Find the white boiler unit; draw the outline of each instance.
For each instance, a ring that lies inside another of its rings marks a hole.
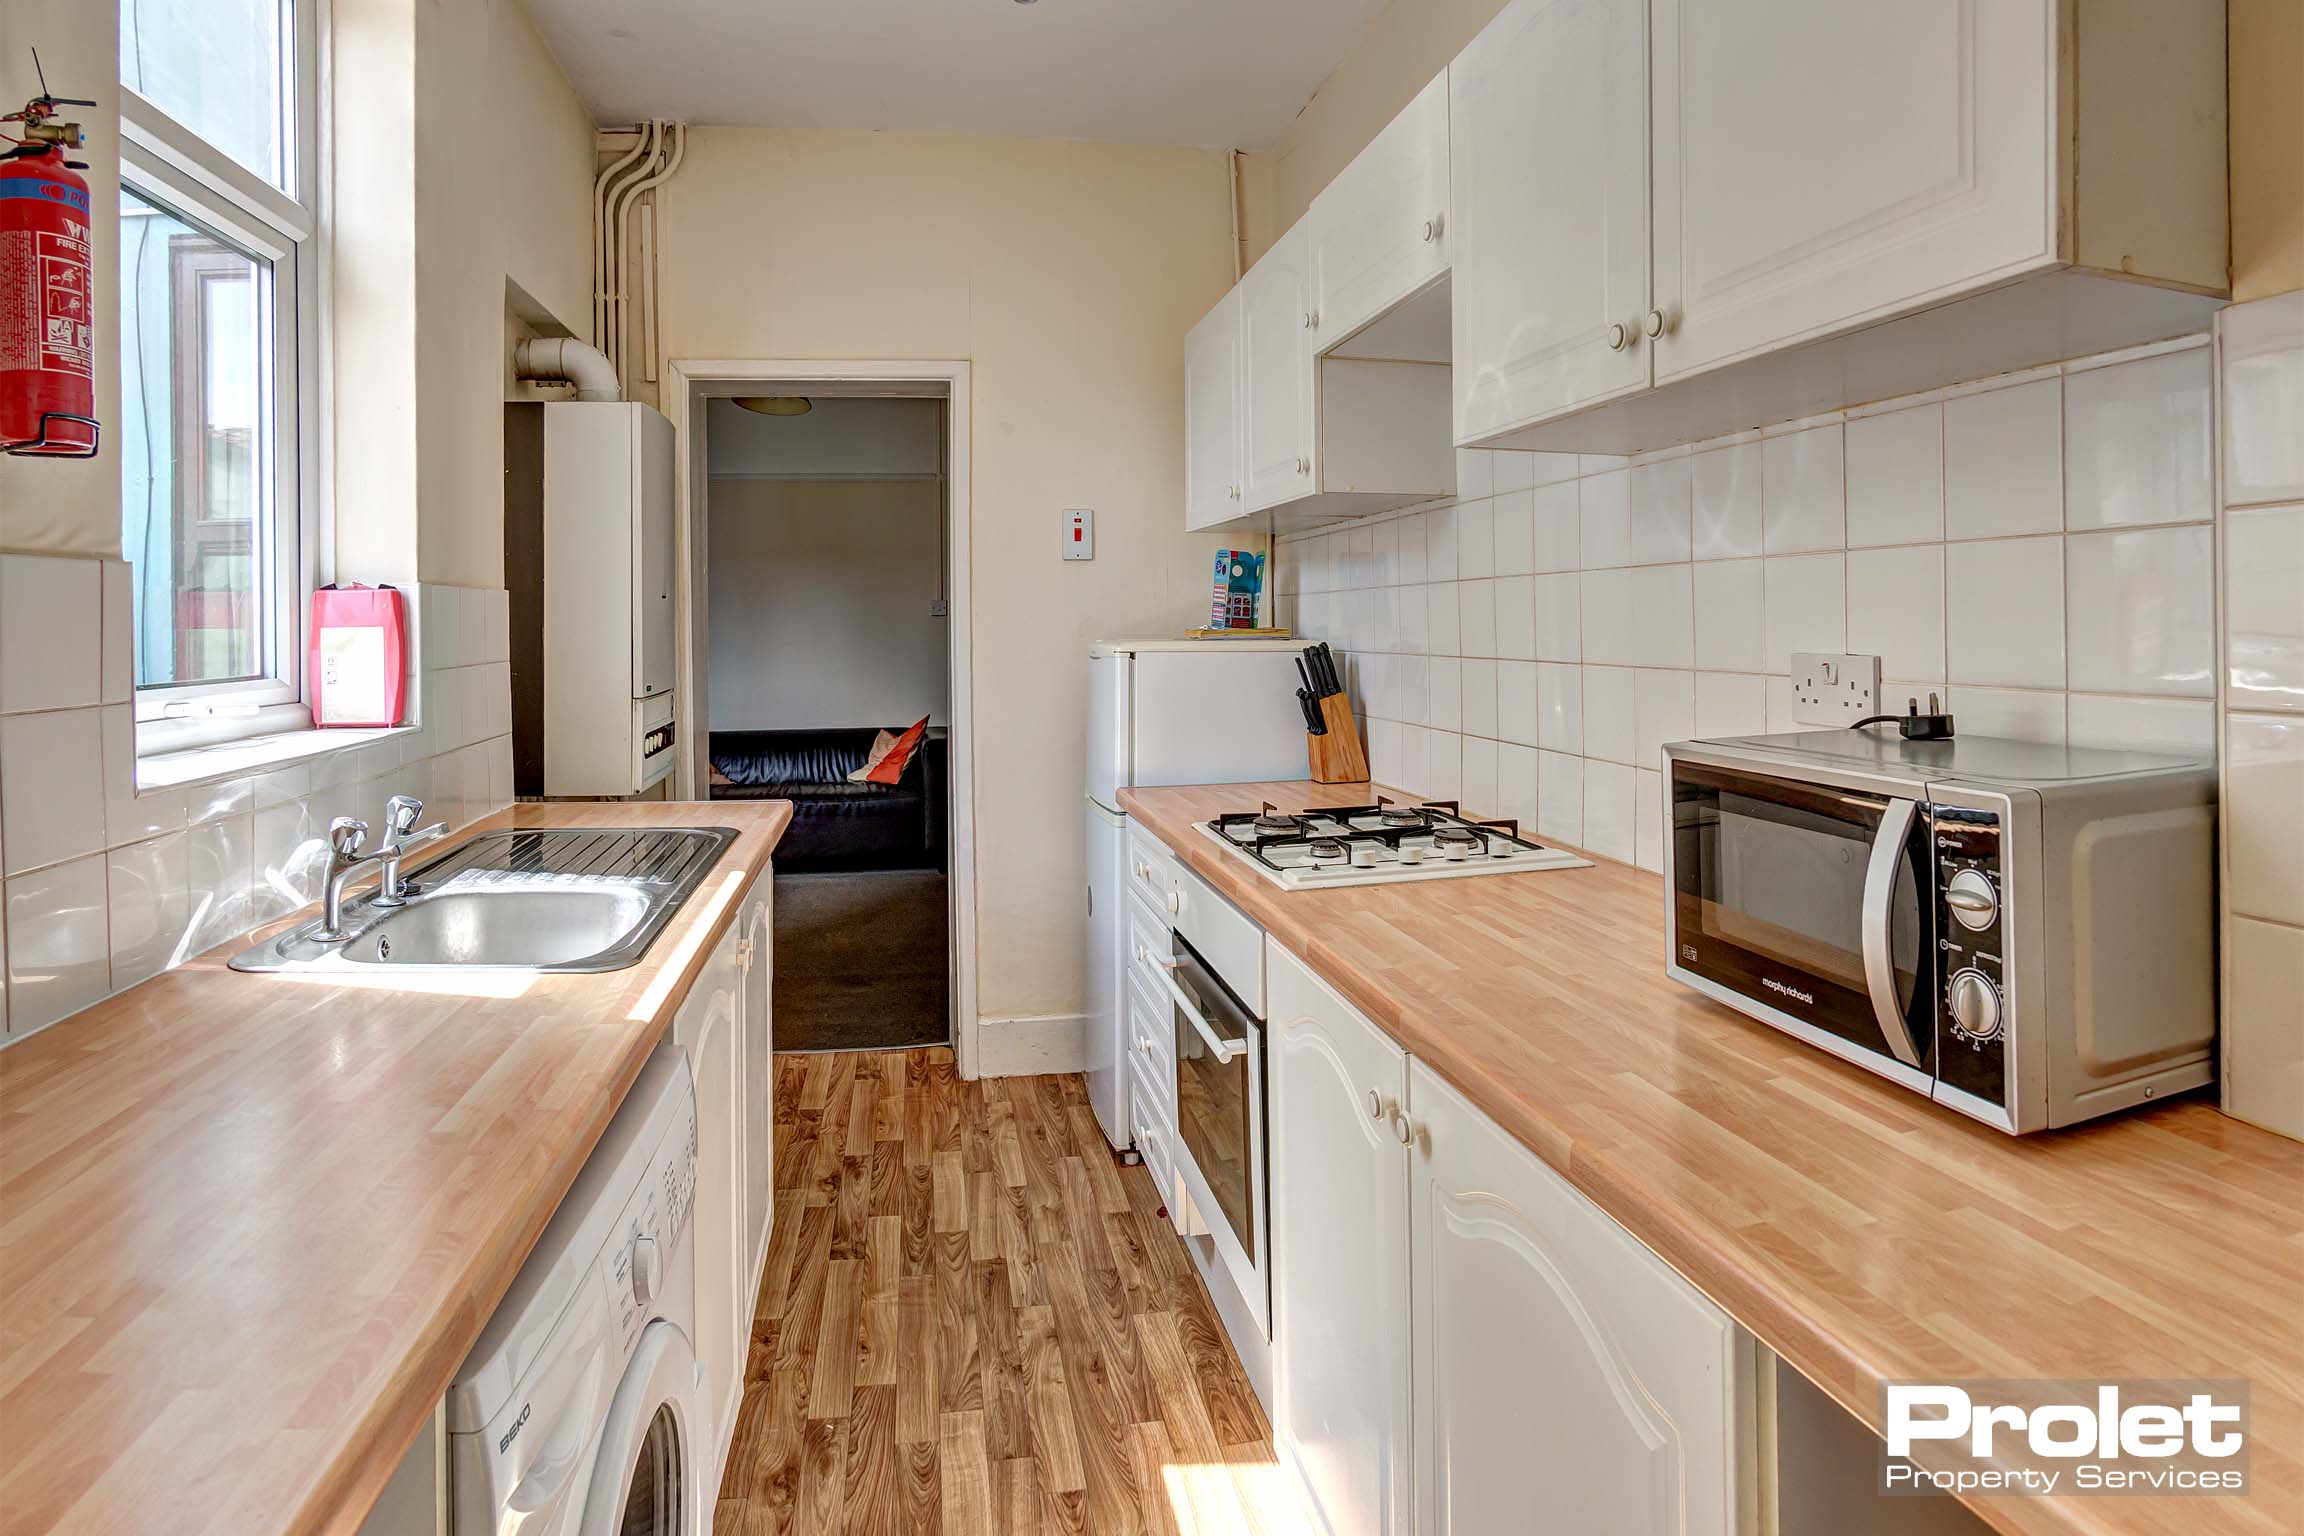
[[[543,498],[544,794],[549,797],[621,797],[641,793],[668,777],[676,762],[673,716],[676,652],[673,428],[665,417],[642,403],[569,401],[544,405]]]

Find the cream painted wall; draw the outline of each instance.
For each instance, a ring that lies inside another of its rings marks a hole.
[[[119,354],[107,343],[118,334],[118,41],[116,5],[92,0],[0,0],[0,111],[13,111],[38,91],[30,50],[38,47],[51,89],[58,95],[97,99],[98,107],[68,109],[66,119],[82,122],[90,137],[89,147],[72,158],[87,160],[91,200],[97,339],[94,360],[96,416],[108,426],[119,421]],[[0,457],[0,549],[120,556],[119,463],[108,451],[85,461]]]
[[[1226,169],[1221,152],[974,137],[703,128],[692,133],[686,166],[663,192],[663,348],[672,358],[955,358],[972,362],[972,598],[980,1012],[987,1020],[1080,1012],[1085,876],[1080,836],[1087,645],[1103,635],[1173,632],[1205,607],[1206,561],[1228,534],[1182,531],[1182,335],[1232,282]],[[1077,505],[1098,510],[1098,559],[1060,561],[1059,514]]]
[[[1251,263],[1307,210],[1314,197],[1502,8],[1504,0],[1390,0],[1356,48],[1321,86],[1279,144],[1269,151],[1245,156],[1243,235]]]
[[[2235,299],[2242,301],[2304,288],[2304,0],[2229,0],[2229,78],[2231,135],[2232,259]]]

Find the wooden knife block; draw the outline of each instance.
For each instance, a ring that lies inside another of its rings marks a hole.
[[[1308,756],[1312,781],[1325,784],[1367,781],[1370,777],[1367,757],[1347,694],[1339,693],[1320,699],[1319,707],[1328,727],[1326,735],[1308,735]]]

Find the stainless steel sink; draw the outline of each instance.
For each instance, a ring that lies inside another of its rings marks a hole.
[[[408,898],[402,906],[377,906],[373,891],[346,902],[343,938],[324,940],[317,918],[230,960],[232,969],[253,972],[348,967],[488,968],[560,972],[604,972],[630,966],[641,957],[737,833],[729,828],[619,829],[517,829],[485,834],[408,873]]]

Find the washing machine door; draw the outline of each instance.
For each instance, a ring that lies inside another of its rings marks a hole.
[[[659,1319],[648,1324],[610,1406],[585,1504],[580,1536],[705,1536],[705,1513],[713,1506],[713,1491],[702,1486],[702,1428],[696,1402],[696,1364],[690,1342],[675,1324]]]

